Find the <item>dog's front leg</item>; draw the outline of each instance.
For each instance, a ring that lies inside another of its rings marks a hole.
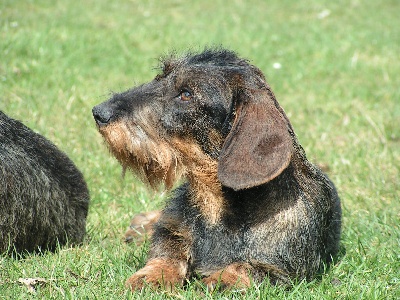
[[[133,290],[137,290],[147,285],[157,288],[160,287],[164,289],[171,290],[176,286],[182,286],[187,276],[188,269],[189,251],[191,240],[189,232],[182,224],[182,220],[179,214],[169,211],[164,211],[158,221],[155,225],[153,235],[151,241],[151,247],[148,261],[144,267],[132,275],[127,281],[127,285]]]

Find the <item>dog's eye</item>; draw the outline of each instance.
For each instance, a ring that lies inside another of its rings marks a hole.
[[[180,96],[178,96],[181,101],[190,101],[192,99],[192,95],[189,91],[185,90],[182,90],[179,95]]]

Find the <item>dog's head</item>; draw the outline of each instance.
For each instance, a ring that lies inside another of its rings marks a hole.
[[[206,50],[199,54],[187,55],[180,58],[170,57],[163,61],[162,72],[150,82],[122,93],[116,94],[109,100],[93,108],[93,114],[100,131],[108,143],[110,149],[124,167],[131,168],[153,185],[161,181],[169,188],[179,175],[188,171],[185,155],[196,155],[200,153],[215,162],[219,181],[225,186],[238,190],[253,187],[270,181],[282,172],[288,165],[293,154],[295,141],[290,124],[284,112],[277,102],[261,71],[234,53],[226,50]],[[193,151],[183,151],[176,144],[190,144]]]

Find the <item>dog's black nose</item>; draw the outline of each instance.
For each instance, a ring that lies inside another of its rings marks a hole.
[[[99,126],[103,126],[108,124],[112,119],[113,113],[112,109],[108,107],[101,104],[94,107],[93,106],[92,113],[94,118],[96,122]]]

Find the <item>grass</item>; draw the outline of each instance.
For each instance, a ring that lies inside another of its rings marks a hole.
[[[400,22],[398,16],[400,2],[395,0],[281,1],[186,1],[136,0],[104,1],[3,0],[0,5],[0,109],[47,137],[69,155],[84,174],[91,192],[91,205],[88,220],[86,242],[79,248],[63,248],[55,253],[32,254],[18,260],[0,255],[0,299],[166,299],[174,297],[185,299],[215,298],[220,299],[378,299],[400,299],[400,66],[398,56],[400,52]],[[310,160],[329,167],[328,173],[337,186],[343,205],[343,252],[338,263],[312,283],[300,282],[290,291],[266,284],[249,289],[244,296],[235,292],[210,295],[195,283],[174,295],[148,290],[135,294],[128,293],[122,282],[146,261],[146,248],[122,243],[121,238],[133,213],[161,207],[165,196],[148,191],[131,174],[121,179],[121,169],[105,148],[91,118],[91,107],[107,99],[110,91],[120,91],[154,77],[157,58],[171,50],[201,49],[206,45],[223,45],[247,57],[264,71],[279,101],[287,113]],[[17,281],[21,278],[42,278],[46,281],[37,285],[34,294]]]

